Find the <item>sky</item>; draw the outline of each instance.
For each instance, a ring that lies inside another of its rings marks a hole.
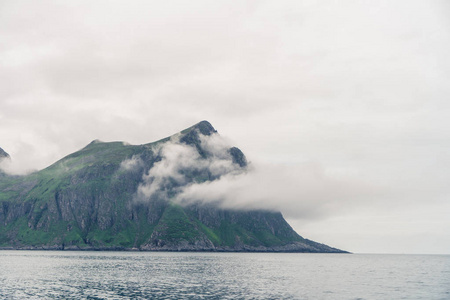
[[[450,254],[450,117],[450,3],[446,1],[92,1],[41,1],[1,0],[0,6],[0,147],[11,155],[12,161],[6,170],[17,174],[43,168],[63,157],[82,148],[94,139],[142,144],[169,136],[203,120],[208,120],[225,139],[242,150],[251,164],[254,176],[238,184],[247,191],[273,196],[270,205],[280,210],[294,229],[304,237],[357,253],[407,253]]]

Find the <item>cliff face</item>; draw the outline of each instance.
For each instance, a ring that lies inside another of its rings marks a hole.
[[[245,171],[247,164],[245,156],[237,147],[226,147],[221,143],[215,143],[218,133],[208,122],[203,121],[172,137],[153,143],[142,145],[128,145],[121,142],[106,143],[94,141],[84,148],[64,158],[45,169],[26,176],[0,176],[0,248],[7,249],[108,249],[112,250],[129,249],[181,251],[264,251],[297,252],[343,252],[337,249],[302,238],[292,229],[279,212],[261,211],[239,211],[223,209],[216,203],[204,203],[197,201],[182,202],[179,197],[185,187],[198,183],[216,180],[225,174]]]

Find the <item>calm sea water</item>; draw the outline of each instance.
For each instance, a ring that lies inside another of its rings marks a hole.
[[[350,254],[277,254],[255,253],[175,253],[133,252],[75,252],[53,251],[0,251],[0,299],[159,299],[377,299],[450,299],[450,255],[372,255]]]

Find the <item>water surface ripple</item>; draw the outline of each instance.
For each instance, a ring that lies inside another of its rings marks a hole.
[[[443,299],[450,299],[450,255],[373,255],[351,254],[292,254],[252,253],[181,253],[159,252],[80,252],[58,251],[0,251],[0,299],[185,299]]]

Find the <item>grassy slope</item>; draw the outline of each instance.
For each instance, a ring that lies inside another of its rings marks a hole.
[[[71,183],[71,177],[78,172],[82,172],[89,177],[89,171],[105,167],[110,167],[118,169],[121,162],[139,151],[143,147],[126,145],[121,142],[103,143],[93,142],[84,148],[62,159],[45,169],[26,176],[7,176],[0,181],[0,201],[8,201],[19,203],[32,203],[33,210],[29,213],[35,223],[50,214],[46,209],[46,203],[53,200],[57,191],[67,188],[70,184],[72,188],[77,187],[81,189],[94,191],[105,190],[113,179],[111,174],[105,174],[87,182],[82,182],[75,184]],[[74,222],[67,222],[60,220],[55,221],[46,229],[33,228],[38,224],[30,223],[30,217],[23,216],[5,226],[0,226],[0,246],[6,246],[8,241],[6,236],[14,234],[20,244],[33,246],[57,244],[71,244],[83,247],[87,241],[92,241],[94,245],[100,243],[106,245],[129,245],[129,237],[132,233],[133,227],[127,228],[124,233],[115,234],[111,239],[112,233],[95,230],[87,235],[82,232]],[[67,230],[68,226],[71,230]]]

